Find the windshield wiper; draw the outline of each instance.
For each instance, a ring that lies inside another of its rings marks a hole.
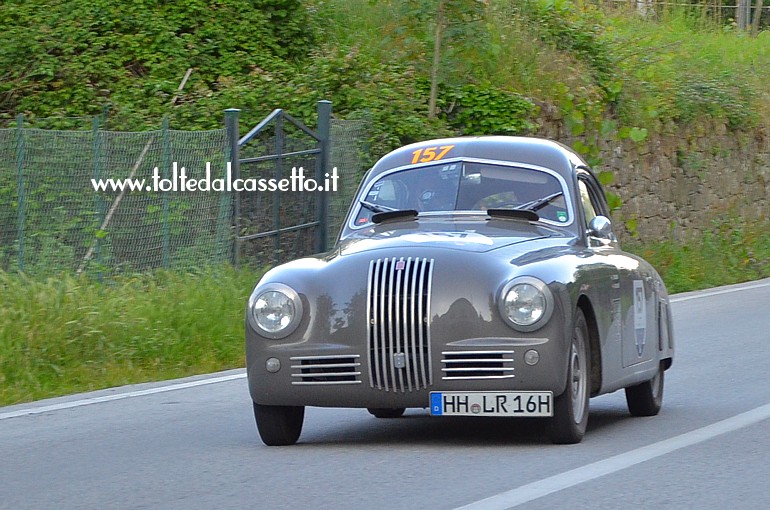
[[[536,212],[543,208],[549,204],[557,198],[563,195],[563,191],[558,191],[542,198],[531,201],[520,205],[514,208],[516,210],[524,210],[529,211]]]
[[[370,202],[363,200],[359,200],[361,206],[374,213],[379,213],[392,212],[397,210],[397,209],[385,206],[374,204]]]
[[[519,219],[529,221],[539,221],[539,216],[534,211],[515,208],[516,209],[489,209],[485,212],[492,218],[507,219]]]
[[[407,210],[396,210],[381,212],[376,213],[372,216],[371,221],[376,224],[382,223],[389,220],[400,219],[405,218],[412,219],[416,218],[419,214],[417,210],[409,209]]]

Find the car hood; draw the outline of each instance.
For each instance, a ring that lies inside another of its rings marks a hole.
[[[391,222],[370,226],[357,231],[338,244],[339,255],[344,256],[372,250],[385,250],[397,248],[435,248],[479,253],[486,252],[514,245],[527,244],[527,249],[533,249],[531,244],[539,240],[567,236],[559,230],[543,225],[520,220],[510,220],[424,219],[419,220]]]

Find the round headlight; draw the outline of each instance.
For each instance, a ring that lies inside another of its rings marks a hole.
[[[296,329],[302,317],[302,305],[298,295],[294,290],[284,284],[269,284],[255,289],[249,300],[247,313],[252,324],[260,335],[274,339],[286,337]]]
[[[540,280],[532,277],[520,277],[514,279],[504,286],[501,292],[499,303],[500,312],[504,320],[513,328],[523,332],[533,331],[545,325],[550,317],[553,310],[553,298],[550,290],[546,284]]]

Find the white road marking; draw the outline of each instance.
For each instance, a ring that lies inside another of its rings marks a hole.
[[[219,383],[238,379],[242,379],[246,377],[246,372],[222,376],[218,376],[191,381],[160,386],[142,390],[131,391],[58,403],[54,404],[37,407],[23,408],[18,410],[0,413],[0,421],[11,418],[30,415],[34,415],[100,403],[156,394],[195,387]]]
[[[742,291],[755,289],[759,288],[770,287],[770,281],[764,280],[759,283],[747,284],[742,284],[725,288],[710,290],[697,291],[697,293],[687,294],[688,295],[672,296],[669,301],[673,303],[686,301],[731,293]]]
[[[675,437],[655,443],[534,482],[522,486],[458,508],[455,510],[502,510],[512,508],[560,491],[622,470],[681,449],[712,439],[718,436],[744,428],[770,418],[770,404],[766,404],[749,411]]]

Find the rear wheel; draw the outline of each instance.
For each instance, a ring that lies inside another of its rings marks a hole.
[[[650,380],[634,386],[625,388],[625,393],[628,408],[632,416],[654,416],[658,414],[661,408],[662,404],[664,385],[664,371],[662,366],[660,366],[656,375]]]
[[[567,385],[565,391],[554,400],[554,414],[550,422],[550,437],[552,442],[556,444],[573,444],[581,441],[585,433],[588,420],[590,392],[590,358],[587,323],[582,310],[578,309],[576,313],[575,322],[569,354],[569,363],[567,377]]]
[[[402,416],[405,412],[405,408],[367,408],[367,411],[372,415],[378,418],[397,418]]]
[[[263,442],[269,446],[282,446],[295,444],[299,438],[303,425],[305,408],[302,406],[274,406],[262,405],[253,403],[255,419],[258,431]]]

